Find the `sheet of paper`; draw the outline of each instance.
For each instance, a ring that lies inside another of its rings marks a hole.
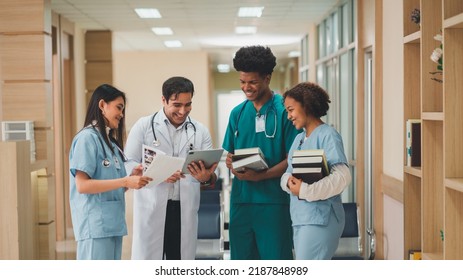
[[[142,160],[143,172],[147,172],[146,171],[156,156],[161,154],[165,155],[165,152],[162,151],[155,148],[151,147],[147,145],[143,145],[142,148]]]
[[[168,178],[174,173],[178,170],[182,169],[185,159],[183,158],[174,157],[166,155],[158,154],[153,158],[151,163],[147,169],[144,173],[144,175],[152,178],[153,180],[146,186],[154,186],[160,184]]]

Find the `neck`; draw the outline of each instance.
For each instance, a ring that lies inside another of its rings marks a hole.
[[[319,125],[323,124],[323,121],[320,119],[314,119],[310,121],[309,121],[307,125],[305,127],[306,133],[306,137],[310,136],[310,135]]]
[[[268,91],[259,98],[253,101],[252,102],[257,112],[258,111],[259,111],[261,107],[269,101],[273,96],[273,92],[269,89]]]

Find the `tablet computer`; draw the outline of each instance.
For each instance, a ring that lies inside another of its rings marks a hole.
[[[193,162],[203,161],[206,168],[209,168],[213,164],[220,161],[222,155],[224,150],[222,149],[212,149],[208,150],[193,150],[189,151],[182,169],[182,173],[189,174],[188,165]]]

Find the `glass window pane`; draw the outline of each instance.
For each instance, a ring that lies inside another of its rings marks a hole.
[[[318,50],[318,58],[321,58],[325,56],[326,55],[325,50],[326,50],[325,45],[325,23],[323,22],[318,25],[318,45],[319,43]]]
[[[317,78],[317,85],[318,83],[321,87],[326,88],[325,83],[325,70],[324,72],[325,67],[324,64],[319,64],[321,65],[317,65],[316,69],[317,73],[316,80]]]
[[[350,41],[349,38],[349,21],[348,4],[346,4],[341,7],[342,12],[342,37],[342,46],[340,47],[344,47],[348,45]]]
[[[334,12],[332,15],[332,29],[333,49],[332,51],[334,52],[338,50],[339,50],[340,46],[339,34],[338,27],[339,26],[338,19],[338,12]]]
[[[332,30],[332,17],[328,17],[324,22],[325,22],[325,44],[326,50],[325,55],[328,55],[332,53],[333,52],[333,48],[332,43],[333,45],[332,38],[333,33]]]

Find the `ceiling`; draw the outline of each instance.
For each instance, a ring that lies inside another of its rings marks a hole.
[[[209,53],[213,66],[219,63],[231,63],[234,54],[239,47],[256,44],[269,46],[280,61],[288,57],[289,51],[298,51],[301,38],[306,34],[311,23],[316,23],[325,16],[338,4],[339,0],[51,0],[51,9],[74,23],[81,28],[88,30],[111,30],[113,35],[113,50],[118,51],[155,51],[202,50]],[[239,18],[237,14],[240,6],[252,7],[261,6],[265,7],[260,18]],[[161,19],[142,19],[135,13],[134,8],[157,8],[162,15]],[[234,33],[235,26],[257,26],[257,34],[238,35]],[[151,31],[151,27],[170,27],[175,34],[164,36],[156,35]],[[180,40],[184,47],[173,49],[167,48],[164,44],[164,40]]]

